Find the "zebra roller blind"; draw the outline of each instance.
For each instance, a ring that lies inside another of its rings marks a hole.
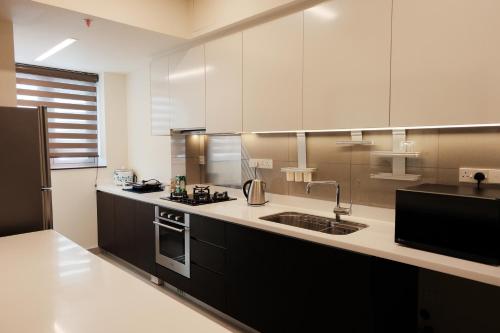
[[[99,149],[97,88],[98,74],[85,73],[21,64],[16,64],[17,104],[21,107],[29,107],[44,106],[48,107],[49,155],[53,168],[82,167],[96,166],[98,162]]]

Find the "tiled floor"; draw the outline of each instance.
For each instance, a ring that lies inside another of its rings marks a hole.
[[[177,300],[183,304],[225,327],[232,332],[238,333],[249,332],[257,332],[245,327],[241,327],[237,324],[230,321],[232,320],[222,317],[225,315],[216,313],[216,310],[210,310],[200,305],[193,302],[185,297],[180,295],[170,288],[153,284],[149,279],[149,275],[141,271],[108,253],[103,252],[95,253],[97,251],[91,251],[104,260],[116,266],[140,280],[154,288],[159,290],[163,293]]]

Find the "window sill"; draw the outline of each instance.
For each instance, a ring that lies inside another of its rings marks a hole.
[[[69,166],[53,167],[52,166],[51,171],[68,170],[87,169],[96,169],[107,168],[107,166],[105,165],[100,165],[98,166]]]

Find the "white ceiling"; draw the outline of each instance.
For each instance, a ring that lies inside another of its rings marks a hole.
[[[118,72],[125,73],[139,68],[149,61],[153,55],[164,52],[184,42],[184,40],[110,21],[94,17],[90,29],[85,26],[84,19],[88,17],[83,14],[40,4],[27,0],[0,0],[0,17],[10,19],[14,22],[14,41],[16,62],[83,71],[98,72]],[[74,38],[78,41],[60,52],[39,63],[35,63],[34,59],[66,38]]]

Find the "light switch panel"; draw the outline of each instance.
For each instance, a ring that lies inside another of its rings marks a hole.
[[[273,167],[273,160],[271,159],[250,159],[249,162],[249,167],[255,168],[256,167],[260,168],[261,169],[272,169]]]

